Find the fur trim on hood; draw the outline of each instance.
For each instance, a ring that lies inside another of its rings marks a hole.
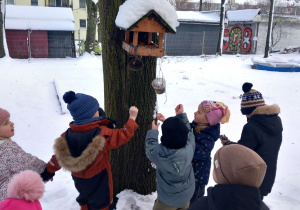
[[[254,115],[263,114],[270,115],[275,114],[279,114],[280,112],[280,107],[276,104],[272,105],[270,105],[258,106],[250,115],[250,117]]]
[[[55,140],[54,149],[56,157],[60,166],[72,172],[79,172],[83,170],[88,166],[93,163],[94,159],[95,160],[99,153],[99,151],[103,151],[103,150],[105,146],[106,139],[102,136],[97,135],[99,136],[94,137],[92,141],[82,153],[79,157],[76,157],[76,158],[72,156],[68,146],[66,138],[62,137],[60,137]]]

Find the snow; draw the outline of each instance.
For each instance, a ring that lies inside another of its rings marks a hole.
[[[227,18],[229,22],[232,21],[253,21],[254,19],[258,14],[260,10],[261,9],[247,9],[243,10],[239,10],[231,11],[227,11]]]
[[[10,5],[6,5],[6,12],[5,27],[6,29],[23,30],[31,29],[32,30],[49,30],[70,31],[75,31],[75,27],[73,14],[71,8],[57,7],[44,7],[30,6]]]
[[[177,15],[175,10],[173,6],[166,0],[126,0],[119,8],[119,9],[115,22],[117,26],[121,28],[126,30],[127,29],[135,23],[141,18],[149,12],[149,11],[154,10],[163,18],[174,31],[176,31],[176,27],[180,26],[177,20]]]
[[[247,82],[253,82],[253,88],[258,90],[262,93],[267,104],[278,104],[281,109],[281,117],[283,124],[283,141],[279,154],[276,180],[272,192],[264,200],[271,210],[277,210],[300,209],[300,165],[299,161],[300,157],[297,132],[299,128],[297,121],[300,116],[299,96],[300,88],[300,73],[295,72],[291,73],[263,71],[251,69],[252,57],[262,58],[264,55],[224,55],[220,57],[163,57],[161,66],[166,82],[166,94],[157,95],[157,103],[156,108],[167,117],[175,115],[175,106],[182,103],[191,122],[199,104],[203,99],[223,101],[230,108],[231,116],[230,122],[221,126],[221,133],[226,135],[233,141],[237,141],[240,137],[243,126],[246,122],[246,118],[240,112],[240,98],[242,83]],[[53,144],[55,139],[68,128],[68,124],[72,121],[71,115],[66,110],[63,115],[57,95],[61,98],[64,92],[71,90],[92,95],[98,99],[100,106],[104,108],[104,95],[102,61],[102,57],[85,53],[82,57],[61,59],[40,59],[32,58],[30,63],[25,59],[12,59],[7,56],[1,59],[0,74],[1,94],[0,107],[8,110],[11,115],[11,119],[15,124],[15,134],[12,138],[26,151],[45,161],[49,160],[53,153]],[[56,173],[53,182],[46,183],[46,192],[40,200],[43,210],[79,210],[80,208],[75,200],[78,194],[75,188],[70,173],[65,170],[61,170]],[[157,195],[156,191],[144,197],[129,189],[118,194],[119,200],[117,204],[117,210],[151,210]],[[299,53],[291,54],[270,54],[269,60],[300,62]],[[217,141],[211,156],[221,147],[221,143]],[[211,176],[208,186],[216,185]],[[57,84],[57,91],[53,83]],[[144,107],[138,107],[141,111]]]
[[[211,13],[195,11],[177,11],[178,21],[180,22],[187,21],[198,22],[202,22],[219,23],[220,21],[220,17],[219,15],[215,13]]]

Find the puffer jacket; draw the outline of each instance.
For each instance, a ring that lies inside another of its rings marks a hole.
[[[183,120],[183,121],[190,130],[188,137],[187,143],[185,147],[178,149],[170,149],[158,143],[158,130],[149,130],[147,134],[145,142],[146,144],[145,150],[147,158],[156,165],[156,173],[157,189],[158,199],[165,204],[171,206],[180,206],[186,204],[191,198],[194,192],[195,188],[195,183],[194,174],[191,162],[192,161],[195,148],[195,144],[194,135],[192,130],[189,124],[187,117],[185,113],[177,115],[175,116],[177,117]]]
[[[222,184],[218,184],[213,187],[209,187],[207,190],[207,195],[199,199],[194,203],[190,206],[189,210],[248,210],[269,210],[265,203],[261,200],[259,189],[257,188],[244,185]]]
[[[211,163],[211,152],[214,148],[215,142],[220,136],[220,123],[219,123],[215,125],[207,128],[203,130],[199,134],[195,134],[195,137],[196,147],[192,163],[195,176],[196,186],[200,186],[203,187],[207,185],[208,183],[210,173]],[[194,125],[196,124],[192,123],[192,127],[196,126]]]
[[[46,164],[45,162],[30,154],[25,152],[18,144],[10,139],[6,139],[4,143],[0,144],[0,198],[0,202],[7,198],[7,186],[13,175],[25,170],[32,170],[40,174],[45,170]]]
[[[113,202],[113,184],[110,160],[110,149],[115,149],[129,141],[133,136],[135,131],[138,127],[137,123],[131,119],[128,120],[123,129],[111,129],[105,126],[111,121],[106,119],[79,125],[75,125],[71,123],[69,129],[56,139],[54,147],[55,154],[47,164],[47,171],[53,174],[62,167],[72,172],[72,177],[79,195],[76,200],[82,206],[87,204],[89,206],[94,209],[100,209],[108,207]]]

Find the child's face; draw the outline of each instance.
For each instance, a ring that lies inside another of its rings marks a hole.
[[[202,104],[201,103],[198,107],[198,109],[194,114],[194,122],[198,124],[208,123],[208,121],[205,114]]]
[[[3,123],[0,126],[0,140],[12,137],[13,135],[14,137],[14,123],[10,121],[10,119],[8,118],[6,119],[5,119]]]

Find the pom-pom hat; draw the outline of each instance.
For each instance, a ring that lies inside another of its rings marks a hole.
[[[79,122],[83,123],[91,118],[92,118],[99,108],[99,104],[97,100],[93,97],[92,96],[80,93],[75,94],[75,92],[71,91],[65,93],[63,97],[64,101],[68,104],[67,107],[75,122]]]
[[[10,117],[10,114],[7,110],[0,108],[0,126],[4,121],[5,120]]]
[[[13,176],[8,186],[7,192],[8,198],[0,203],[0,209],[11,210],[42,210],[41,204],[40,204],[39,200],[43,195],[45,191],[45,187],[42,179],[39,174],[33,171],[29,170],[25,170]]]
[[[161,144],[170,149],[178,149],[186,146],[189,130],[182,120],[176,117],[169,117],[163,122],[162,127],[162,131]]]
[[[243,115],[249,115],[253,112],[256,107],[265,105],[265,102],[262,95],[259,91],[250,88],[254,87],[253,86],[253,84],[247,82],[243,84],[242,89],[244,93],[242,96],[241,107],[241,111]]]
[[[224,103],[220,102],[204,100],[204,101],[201,102],[202,105],[207,119],[211,127],[221,122],[223,124],[228,122],[230,117],[230,112],[228,108]]]

